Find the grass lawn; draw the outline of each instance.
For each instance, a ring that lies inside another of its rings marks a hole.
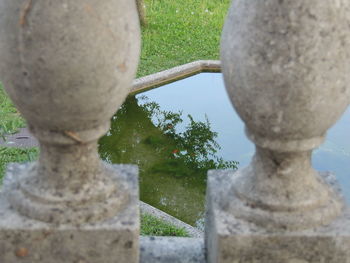
[[[223,22],[231,0],[145,0],[148,25],[142,29],[142,52],[137,77],[143,76],[186,63],[197,60],[210,59],[219,59],[219,45]],[[6,95],[0,82],[0,137],[5,133],[12,133],[20,128],[25,126],[25,123],[18,113],[16,109]],[[38,149],[17,149],[0,147],[0,181],[3,176],[6,164],[10,162],[20,162],[33,159],[37,155]],[[168,235],[172,233],[169,227],[165,227],[155,231],[160,233],[163,232]],[[144,224],[148,224],[149,220],[146,218],[141,219]]]
[[[11,101],[7,96],[0,81],[0,138],[3,134],[7,134],[12,133],[16,131],[20,128],[25,126],[25,122],[24,121],[21,117],[17,110],[13,105]]]
[[[189,237],[189,236],[185,229],[176,227],[173,225],[148,214],[141,214],[141,235],[158,236],[172,236],[185,237]]]
[[[6,164],[13,162],[25,162],[32,161],[36,159],[37,159],[38,153],[38,149],[36,148],[24,149],[5,147],[1,147],[0,145],[0,154],[1,158],[0,167],[0,183],[2,179],[6,168]]]
[[[229,7],[230,0],[145,0],[148,26],[142,29],[142,51],[140,64],[138,72],[138,76],[143,76],[179,65],[197,60],[208,59],[219,59],[219,46],[222,28],[225,17]]]

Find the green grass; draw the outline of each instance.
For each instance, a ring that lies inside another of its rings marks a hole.
[[[209,59],[219,59],[219,45],[223,23],[231,0],[145,0],[148,25],[142,29],[142,51],[140,64],[138,72],[138,76],[143,76],[189,62],[196,60]]]
[[[39,152],[37,148],[21,149],[16,148],[2,147],[0,145],[0,186],[4,173],[5,173],[5,169],[7,164],[13,162],[20,162],[18,163],[32,161],[36,159],[37,159],[38,153]]]
[[[148,214],[142,214],[141,217],[141,235],[146,236],[144,235],[155,236],[172,236],[185,237],[189,237],[189,235],[186,231],[185,229],[176,227],[173,225]]]
[[[25,126],[25,123],[23,119],[18,112],[5,92],[3,87],[0,82],[0,137],[4,134],[8,134],[16,132],[18,129]]]

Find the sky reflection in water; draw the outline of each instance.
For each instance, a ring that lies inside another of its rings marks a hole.
[[[158,140],[152,139],[159,131],[159,136],[168,132],[167,127],[174,128],[174,134],[183,134],[191,124],[191,118],[187,117],[189,113],[195,121],[205,123],[208,119],[210,126],[210,131],[218,133],[214,140],[222,148],[217,150],[215,156],[220,157],[225,161],[239,161],[238,168],[248,165],[254,152],[254,146],[246,137],[244,133],[244,125],[232,107],[223,85],[222,74],[218,73],[202,73],[152,90],[141,93],[129,99],[128,108],[114,118],[111,131],[100,142],[100,152],[103,158],[113,163],[134,163],[140,165],[140,199],[202,229],[205,197],[205,175],[177,176],[176,171],[167,172],[166,169],[172,169],[168,161],[165,169],[155,169],[162,158],[173,158],[179,155],[189,154],[191,150],[172,149],[171,147],[185,147],[175,143],[169,143],[168,149],[163,145],[156,145]],[[350,108],[329,132],[325,143],[313,153],[313,165],[318,170],[335,172],[347,201],[350,202],[350,181],[347,174],[350,169],[350,140],[347,140],[347,136],[350,132]],[[177,113],[181,112],[182,122],[175,124],[164,121],[163,125],[159,124],[159,114],[148,114],[149,121],[144,109],[148,102],[155,102],[159,107],[159,111]],[[150,141],[154,142],[150,148]]]

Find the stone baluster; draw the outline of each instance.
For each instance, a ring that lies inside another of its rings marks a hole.
[[[223,32],[221,49],[222,65],[226,88],[236,110],[245,123],[247,136],[256,146],[256,152],[249,166],[236,172],[230,171],[213,171],[209,172],[207,199],[206,243],[209,262],[258,262],[262,263],[283,262],[297,263],[308,262],[350,262],[350,220],[348,207],[344,204],[331,175],[317,172],[311,166],[311,152],[322,143],[328,129],[336,122],[350,102],[350,35],[349,31],[350,17],[350,1],[295,0],[291,1],[271,0],[233,0]]]
[[[0,262],[19,262],[19,258],[23,258],[24,262],[117,262],[138,262],[138,249],[139,223],[137,169],[131,166],[110,166],[100,160],[97,151],[97,140],[108,131],[110,119],[129,93],[138,63],[140,43],[139,23],[135,1],[125,0],[87,0],[0,0],[0,77],[8,93],[27,122],[32,132],[40,141],[40,157],[38,162],[23,166],[17,165],[6,174],[0,200]]]

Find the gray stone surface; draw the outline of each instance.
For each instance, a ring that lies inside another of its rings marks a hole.
[[[128,188],[128,201],[118,213],[108,219],[99,222],[82,224],[78,225],[72,224],[51,224],[31,219],[21,215],[15,210],[11,206],[8,201],[8,195],[22,171],[26,169],[29,164],[24,165],[10,164],[0,195],[0,263],[15,263],[19,262],[28,263],[60,263],[64,262],[71,263],[94,263],[101,262],[106,263],[113,262],[138,262],[139,258],[139,229],[138,186],[137,167],[129,165],[114,165],[113,168],[116,173],[116,180],[121,184]]]
[[[106,0],[102,2],[97,0],[90,0],[83,3],[72,0],[58,1],[54,0],[38,1],[24,0],[0,0],[0,9],[0,78],[7,92],[18,109],[27,121],[33,132],[43,140],[48,137],[50,141],[57,141],[74,142],[74,138],[70,137],[64,132],[76,133],[76,137],[85,142],[101,136],[108,130],[110,119],[115,112],[123,102],[130,90],[137,68],[140,50],[140,31],[136,5],[135,1],[123,0]]]
[[[40,156],[38,162],[21,171],[14,187],[8,198],[11,206],[21,214],[30,218],[48,223],[77,224],[91,223],[112,217],[122,210],[127,201],[127,190],[113,179],[116,176],[114,170],[100,160],[97,150],[97,140],[108,131],[111,117],[123,102],[130,90],[137,69],[140,47],[140,30],[135,1],[121,0],[109,0],[103,1],[91,0],[83,3],[71,0],[25,1],[0,0],[0,77],[8,94],[27,122],[29,130],[38,139],[40,146]]]
[[[350,210],[344,203],[335,183],[329,174],[321,174],[314,170],[311,163],[312,150],[321,144],[327,131],[337,120],[348,106],[350,101],[349,71],[350,43],[349,27],[350,19],[350,2],[346,1],[331,2],[314,0],[307,1],[299,0],[292,1],[270,0],[234,0],[232,4],[223,30],[221,46],[222,71],[229,96],[237,112],[245,123],[247,136],[256,146],[256,152],[249,166],[236,172],[230,171],[218,171],[209,173],[207,196],[207,208],[205,240],[209,263],[224,262],[247,263],[314,263],[318,262],[337,263],[350,263]]]
[[[169,237],[140,237],[140,263],[206,263],[205,256],[204,243],[203,239],[199,238],[191,238]]]
[[[341,0],[334,2],[314,0],[296,0],[292,1],[270,0],[261,1],[257,0],[237,0],[233,1],[224,27],[221,48],[222,70],[229,95],[238,113],[246,124],[247,128],[254,136],[254,140],[261,144],[275,143],[275,148],[281,148],[277,145],[278,141],[286,148],[285,141],[290,141],[289,148],[299,147],[300,144],[309,149],[318,145],[320,139],[342,114],[349,104],[350,93],[349,82],[350,37],[348,27],[350,20],[350,2]]]
[[[208,254],[208,263],[218,262],[223,263],[270,263],[274,262],[283,263],[350,263],[350,209],[348,207],[342,211],[342,215],[335,220],[329,225],[297,231],[281,230],[273,230],[250,223],[246,220],[239,219],[227,209],[228,204],[227,199],[231,192],[232,185],[237,174],[233,171],[218,170],[209,172],[208,178],[206,232],[206,246]],[[338,191],[338,188],[334,181],[334,176],[328,173],[323,173],[322,178]],[[272,219],[277,215],[272,211],[269,215]],[[298,223],[303,225],[303,219],[301,215]],[[236,200],[230,200],[232,203]]]
[[[317,172],[312,168],[311,161],[312,150],[321,144],[327,131],[337,120],[350,103],[350,63],[350,36],[349,32],[350,14],[350,1],[329,2],[314,0],[306,1],[254,0],[248,1],[238,0],[233,2],[224,28],[221,49],[222,67],[226,88],[236,110],[246,125],[246,134],[256,145],[256,153],[249,167],[238,172],[240,175],[227,198],[237,200],[228,209],[237,216],[265,227],[276,229],[300,229],[314,227],[332,222],[341,212],[342,204],[333,190],[316,178]],[[279,216],[270,217],[271,212],[276,212]],[[299,219],[302,215],[302,225]]]

